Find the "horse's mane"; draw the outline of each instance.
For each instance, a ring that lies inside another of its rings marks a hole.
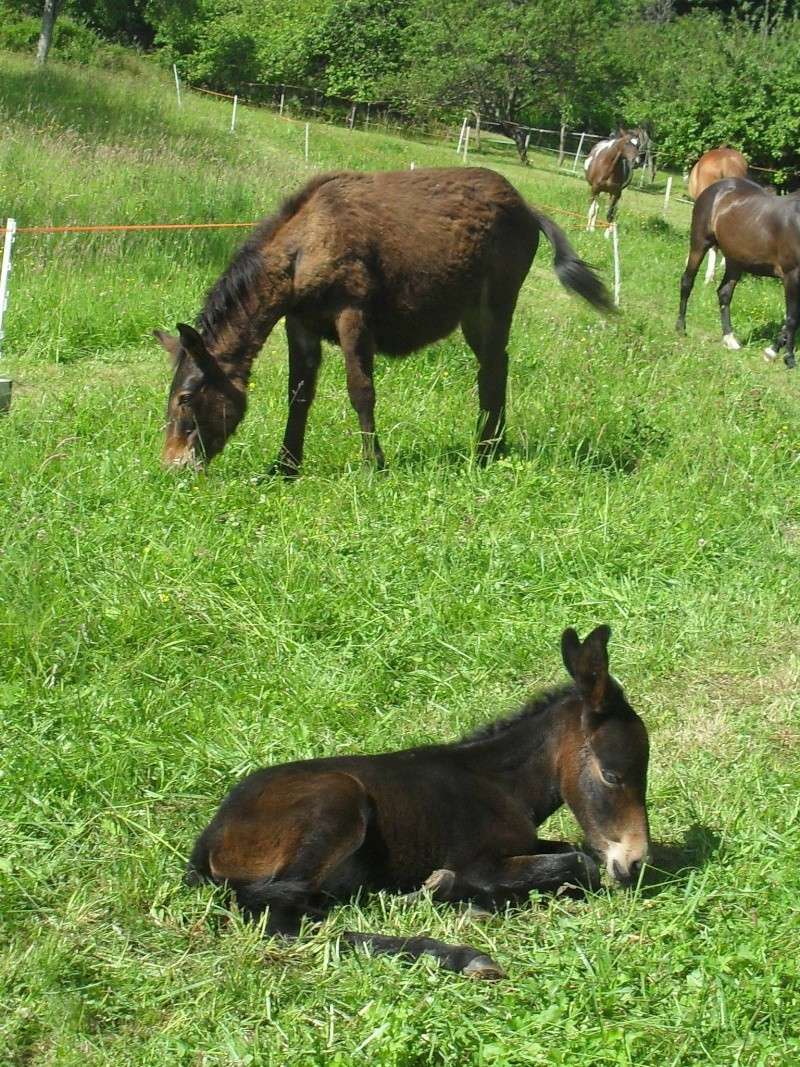
[[[519,710],[512,714],[498,719],[482,726],[462,738],[456,745],[466,745],[491,739],[506,733],[521,723],[541,715],[559,701],[574,691],[574,686],[566,684],[561,686],[546,690],[528,700]]]
[[[235,254],[227,268],[207,293],[203,309],[197,320],[197,326],[204,335],[213,337],[219,325],[229,320],[232,311],[241,304],[256,284],[263,264],[262,254],[265,244],[271,240],[284,223],[297,213],[320,187],[338,176],[338,171],[317,176],[308,182],[303,188],[283,202],[275,214],[262,220]]]

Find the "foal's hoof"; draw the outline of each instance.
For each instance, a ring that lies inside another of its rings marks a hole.
[[[737,350],[741,349],[741,346],[733,333],[723,335],[722,342],[725,347],[730,350]]]
[[[501,967],[487,955],[478,955],[464,966],[461,973],[465,976],[473,979],[490,980],[499,980],[506,977],[505,973]]]
[[[452,891],[456,878],[455,872],[449,869],[437,869],[429,876],[423,884],[422,890],[430,892],[433,895],[448,894]]]
[[[771,346],[765,348],[763,354],[766,362],[771,362],[778,358],[779,353]]]

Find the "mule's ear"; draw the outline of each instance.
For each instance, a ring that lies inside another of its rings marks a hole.
[[[607,647],[611,632],[610,627],[604,624],[595,628],[582,643],[573,629],[566,630],[562,637],[562,653],[566,668],[575,681],[589,709],[597,714],[602,710],[609,680],[609,661]]]
[[[180,339],[160,330],[154,330],[152,334],[167,352],[173,365],[177,360],[181,344]]]
[[[183,347],[190,355],[201,371],[210,378],[219,377],[221,373],[220,368],[213,356],[209,353],[201,335],[190,325],[183,323],[178,323],[177,328],[180,338],[180,342]]]
[[[562,633],[561,644],[562,657],[565,668],[572,678],[576,678],[576,673],[578,666],[578,657],[581,647],[581,643],[577,633],[573,628],[568,628]]]

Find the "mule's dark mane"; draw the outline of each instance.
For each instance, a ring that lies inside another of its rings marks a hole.
[[[262,252],[265,245],[277,232],[285,222],[298,212],[316,190],[339,175],[336,171],[315,177],[295,194],[284,201],[275,214],[263,219],[234,256],[228,267],[207,294],[203,309],[197,319],[197,327],[204,336],[214,338],[219,327],[229,321],[233,313],[255,289],[263,266]]]
[[[566,684],[543,692],[531,698],[517,711],[480,727],[462,738],[456,745],[467,745],[495,738],[504,734],[524,721],[538,717],[568,695],[575,692],[574,686]]]

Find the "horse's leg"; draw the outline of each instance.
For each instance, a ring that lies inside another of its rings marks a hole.
[[[270,472],[289,477],[296,476],[302,463],[307,417],[315,395],[318,372],[321,360],[321,344],[319,336],[310,332],[293,316],[287,315],[285,322],[289,354],[288,405],[288,415],[283,442],[277,459]]]
[[[364,462],[381,469],[385,468],[385,460],[376,434],[374,417],[375,395],[373,376],[374,352],[374,340],[365,323],[363,313],[356,308],[347,308],[339,315],[336,323],[340,345],[344,353],[348,393],[353,407],[358,417],[362,435],[362,451]]]
[[[696,245],[693,240],[681,280],[679,312],[676,323],[676,331],[685,334],[686,330],[685,320],[688,301],[694,285],[696,275],[703,258],[711,242]]]
[[[726,260],[726,269],[721,283],[717,290],[718,296],[723,337],[723,344],[730,350],[737,350],[742,347],[733,333],[730,314],[730,304],[735,287],[741,275],[741,271],[728,260]]]
[[[593,198],[590,204],[587,220],[587,231],[592,232],[596,229],[596,220],[599,209],[599,200],[597,195],[593,195]]]
[[[514,300],[509,302],[507,293],[502,304],[493,305],[487,284],[480,301],[474,308],[469,309],[462,319],[461,326],[466,340],[478,359],[479,420],[478,427],[478,463],[484,463],[503,447],[505,432],[505,407],[508,369],[508,357],[506,348],[514,306]]]
[[[786,351],[784,357],[785,366],[790,369],[796,367],[796,361],[794,351],[795,336],[798,324],[798,315],[800,311],[800,270],[796,269],[786,273],[784,279],[784,285],[786,306],[785,333],[785,341]]]
[[[577,850],[562,851],[558,849],[535,854],[509,857],[501,860],[474,864],[462,872],[445,869],[434,871],[423,885],[435,899],[450,902],[476,899],[480,903],[495,903],[525,897],[530,891],[555,892],[565,887],[573,887],[579,891],[599,888],[600,876],[598,866],[590,856]]]
[[[611,233],[611,227],[615,222],[617,209],[621,196],[621,190],[619,190],[612,194],[607,215],[607,221],[609,225],[606,229],[604,237],[609,240]]]
[[[704,281],[706,285],[713,281],[716,268],[716,248],[712,245],[709,250],[706,271]]]

